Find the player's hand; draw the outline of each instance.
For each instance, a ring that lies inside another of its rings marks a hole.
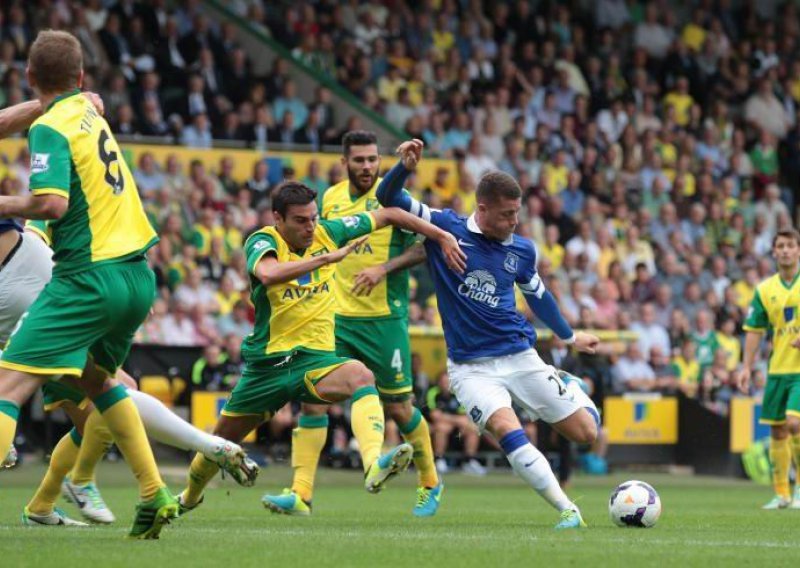
[[[347,256],[357,248],[363,245],[367,241],[368,237],[367,235],[356,240],[349,242],[346,246],[326,254],[325,257],[328,264],[339,262]]]
[[[459,274],[464,274],[466,267],[466,262],[467,256],[460,247],[455,236],[448,232],[442,231],[442,233],[437,241],[442,251],[446,263],[449,268]]]
[[[751,374],[751,370],[746,367],[742,367],[735,375],[735,383],[740,392],[744,394],[748,394],[750,389]]]
[[[404,142],[398,146],[396,152],[399,156],[404,166],[408,170],[414,170],[421,157],[424,144],[423,140],[413,139],[412,140]]]
[[[98,113],[102,116],[104,115],[104,103],[101,97],[96,93],[89,91],[82,93],[92,104]]]
[[[798,337],[791,342],[791,345],[793,348],[800,349],[800,337]]]
[[[600,342],[599,338],[595,335],[579,331],[575,333],[575,341],[573,345],[578,351],[590,354],[595,354]]]
[[[387,271],[383,264],[366,268],[356,275],[354,285],[351,292],[356,296],[369,296],[374,287],[378,285],[387,275]]]

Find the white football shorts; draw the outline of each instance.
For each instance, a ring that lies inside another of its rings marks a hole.
[[[451,390],[482,433],[490,416],[502,408],[512,408],[512,401],[524,409],[533,421],[540,419],[548,423],[556,423],[570,416],[584,405],[566,387],[555,367],[545,364],[536,351],[532,348],[515,354],[460,363],[448,360],[448,369]]]
[[[0,346],[5,344],[21,317],[25,313],[44,287],[51,279],[53,265],[52,256],[52,250],[36,235],[29,233],[23,233],[21,243],[7,262],[0,270]]]

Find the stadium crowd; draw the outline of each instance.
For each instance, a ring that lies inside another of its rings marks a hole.
[[[704,1],[680,9],[665,1],[527,2],[432,0],[428,2],[301,2],[288,4],[241,0],[227,4],[289,48],[293,57],[335,80],[396,126],[425,141],[427,154],[455,159],[458,167],[457,191],[443,183],[409,188],[428,204],[471,212],[476,182],[484,172],[497,168],[516,176],[525,192],[519,233],[537,242],[541,273],[571,324],[583,328],[635,331],[639,336],[620,354],[590,361],[555,343],[544,349],[555,364],[593,379],[598,395],[632,391],[683,392],[725,415],[741,350],[741,325],[756,284],[775,270],[769,254],[776,230],[792,225],[800,176],[800,72],[798,11],[795,3]],[[27,47],[39,27],[65,28],[78,35],[85,49],[86,87],[102,94],[115,133],[167,137],[185,146],[208,147],[221,140],[242,141],[262,150],[273,144],[303,144],[314,149],[338,142],[343,131],[334,128],[330,90],[322,86],[307,97],[299,96],[286,59],[278,59],[266,77],[253,76],[235,24],[210,21],[199,2],[131,1],[8,2],[0,12],[0,104],[10,105],[32,96],[23,73]],[[195,381],[208,388],[229,387],[239,341],[253,326],[241,240],[256,226],[272,223],[268,163],[258,163],[249,179],[233,179],[231,159],[222,159],[215,169],[169,156],[162,163],[146,152],[134,167],[140,191],[162,241],[150,256],[162,293],[137,340],[143,343],[205,346],[205,360],[226,357],[228,371],[201,368]],[[423,268],[413,272],[411,324],[440,325]],[[25,190],[29,158],[23,153],[4,160],[0,190],[8,194]],[[282,171],[319,190],[347,176],[339,166],[323,172],[316,161],[307,172]],[[754,395],[763,390],[764,367],[756,375]]]

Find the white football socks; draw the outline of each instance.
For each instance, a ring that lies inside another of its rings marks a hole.
[[[209,434],[193,426],[179,417],[157,399],[140,391],[130,390],[127,391],[137,408],[147,433],[157,441],[179,449],[197,451],[207,456],[213,455],[218,447],[226,441],[221,438]]]
[[[574,505],[561,488],[545,456],[530,443],[525,443],[506,456],[516,473],[526,481],[550,504],[560,512],[569,509],[575,509]]]

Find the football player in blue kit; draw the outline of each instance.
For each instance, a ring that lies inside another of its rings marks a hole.
[[[596,439],[600,420],[596,406],[581,389],[579,380],[544,363],[534,348],[536,336],[533,326],[516,309],[514,285],[518,286],[532,310],[556,335],[579,351],[593,354],[600,341],[596,336],[572,329],[562,316],[552,294],[547,290],[536,269],[537,251],[533,241],[514,234],[522,201],[522,191],[516,180],[503,172],[490,172],[479,180],[476,196],[476,211],[467,218],[450,209],[434,210],[414,199],[402,186],[421,158],[423,143],[417,139],[400,144],[398,151],[401,160],[390,170],[376,191],[381,205],[402,208],[453,234],[467,257],[467,270],[461,275],[449,270],[436,243],[426,241],[427,262],[433,281],[446,341],[451,389],[479,429],[488,432],[498,440],[514,470],[561,514],[556,529],[572,529],[586,526],[577,507],[562,490],[546,458],[526,437],[512,406],[514,401],[535,420],[540,419],[552,425],[560,434],[577,443],[590,444]]]

